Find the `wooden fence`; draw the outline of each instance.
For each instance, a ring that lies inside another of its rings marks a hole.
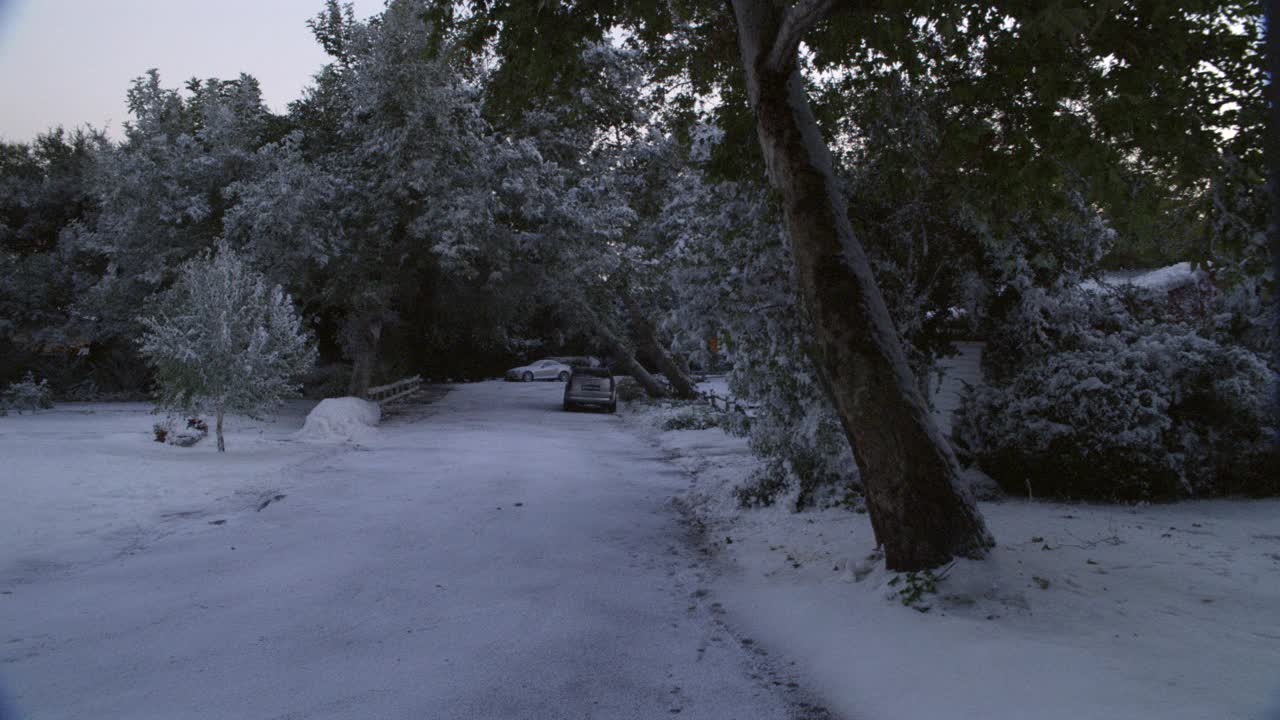
[[[421,388],[422,382],[421,376],[416,375],[388,384],[371,388],[366,391],[366,398],[371,401],[376,401],[382,406],[413,394]]]

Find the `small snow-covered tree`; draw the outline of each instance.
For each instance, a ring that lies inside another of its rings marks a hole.
[[[316,354],[289,297],[279,286],[271,286],[230,248],[221,244],[215,253],[207,252],[186,264],[172,288],[154,297],[158,312],[141,320],[146,329],[140,349],[155,372],[158,406],[171,410],[204,410],[215,414],[218,451],[224,452],[223,419],[227,411],[255,416],[276,406],[285,398],[296,395],[299,389],[292,379],[312,366]]]

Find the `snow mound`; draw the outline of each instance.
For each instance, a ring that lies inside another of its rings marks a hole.
[[[323,399],[306,417],[303,428],[294,434],[293,439],[316,442],[353,442],[367,440],[372,437],[381,418],[381,407],[376,403],[353,397]]]

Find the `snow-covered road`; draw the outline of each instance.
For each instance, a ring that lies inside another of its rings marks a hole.
[[[155,445],[140,427],[116,428],[111,445],[101,446],[104,415],[6,418],[0,428],[1,482],[30,507],[13,509],[11,527],[22,527],[21,516],[40,517],[39,527],[0,536],[0,679],[28,718],[661,718],[826,718],[771,668],[765,651],[726,630],[701,581],[702,566],[670,501],[689,481],[613,415],[560,412],[560,383],[483,383],[456,387],[424,417],[388,423],[369,446],[345,449],[286,442],[283,430],[253,439],[229,435],[227,457]],[[191,488],[174,496],[156,491],[140,500],[129,488],[162,471]],[[41,473],[75,488],[83,506],[42,496]],[[127,529],[104,530],[112,503],[128,503]],[[122,483],[123,489],[96,498],[94,482]],[[116,464],[108,479],[93,477],[109,456]],[[30,540],[51,524],[63,528],[39,543]],[[120,412],[135,425],[147,416]]]

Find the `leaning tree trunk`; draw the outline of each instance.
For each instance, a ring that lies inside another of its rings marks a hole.
[[[378,360],[378,350],[383,323],[379,320],[367,319],[360,322],[359,326],[354,329],[349,340],[350,345],[348,349],[352,359],[352,373],[348,388],[348,396],[363,397],[371,384],[372,376]]]
[[[667,397],[672,394],[640,364],[630,347],[613,333],[591,306],[586,301],[577,301],[561,306],[562,318],[574,318],[579,322],[586,322],[586,329],[597,338],[621,361],[622,369],[639,383],[650,397]]]
[[[664,398],[669,396],[668,390],[639,363],[630,349],[614,334],[600,317],[585,302],[577,304],[573,311],[574,316],[589,321],[590,331],[600,339],[613,355],[619,359],[623,370],[637,381],[651,398]]]
[[[670,382],[676,396],[685,399],[692,399],[698,397],[698,392],[695,384],[688,374],[684,372],[658,337],[657,330],[634,299],[628,296],[625,301],[634,325],[641,347],[651,355],[661,371]]]
[[[783,11],[771,0],[732,0],[748,91],[771,184],[779,195],[803,299],[815,327],[815,362],[825,379],[857,462],[876,539],[883,546],[887,566],[894,570],[915,570],[937,566],[957,555],[979,558],[994,543],[969,493],[960,486],[956,459],[927,412],[865,252],[854,235],[837,182],[830,153],[810,109],[802,77],[797,68],[797,49],[803,34],[827,14],[833,0],[801,0]]]
[[[637,381],[651,398],[664,398],[670,396],[667,388],[649,373],[639,362],[629,348],[619,339],[609,331],[603,331],[599,333],[612,354],[619,358],[623,370]]]

